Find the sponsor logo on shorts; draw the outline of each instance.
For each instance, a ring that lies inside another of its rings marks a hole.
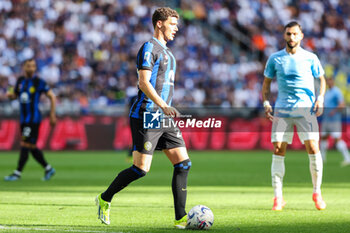
[[[152,143],[149,141],[148,141],[144,143],[144,146],[145,150],[150,151],[152,148]]]

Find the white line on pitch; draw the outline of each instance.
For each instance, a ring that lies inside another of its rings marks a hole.
[[[1,226],[0,224],[0,231],[1,229],[6,230],[22,230],[27,231],[31,230],[42,231],[53,231],[57,230],[61,232],[78,232],[95,233],[124,233],[122,232],[114,232],[100,231],[82,230],[71,230],[59,229],[51,228],[53,229],[37,228],[30,228],[22,227],[10,226],[12,227],[5,226]]]

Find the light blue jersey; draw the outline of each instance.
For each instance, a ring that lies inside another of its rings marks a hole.
[[[328,89],[325,95],[324,100],[324,108],[323,121],[326,122],[326,121],[329,122],[341,122],[341,116],[342,118],[341,112],[337,111],[334,115],[330,115],[333,110],[341,103],[344,101],[343,95],[338,87],[333,86],[332,88]]]
[[[300,47],[295,54],[290,54],[284,49],[272,54],[268,60],[265,67],[264,76],[272,79],[276,77],[278,86],[278,96],[275,105],[275,115],[279,117],[298,117],[305,116],[306,113],[309,114],[315,101],[315,93],[314,78],[318,78],[324,75],[324,71],[319,60],[315,54],[305,50]]]

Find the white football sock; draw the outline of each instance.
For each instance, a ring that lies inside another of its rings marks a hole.
[[[45,171],[48,171],[52,168],[50,164],[49,164],[45,167]]]
[[[323,173],[323,164],[321,154],[319,151],[318,153],[314,154],[309,154],[309,159],[310,171],[312,179],[313,187],[313,192],[321,194],[322,175]]]
[[[345,162],[346,161],[350,161],[350,157],[348,149],[346,144],[343,140],[339,140],[337,144],[336,145],[337,150],[341,152],[343,156]]]
[[[324,162],[326,162],[327,151],[329,146],[328,141],[328,139],[324,140],[321,140],[320,144],[320,148],[323,161]]]
[[[281,198],[282,196],[283,179],[285,172],[284,156],[274,155],[272,155],[271,175],[272,177],[272,185],[274,189],[274,193],[275,197]]]
[[[15,170],[14,170],[13,174],[18,175],[16,176],[21,176],[21,171]]]

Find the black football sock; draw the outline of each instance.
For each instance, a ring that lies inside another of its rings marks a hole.
[[[45,167],[49,164],[45,161],[43,154],[43,152],[37,148],[33,149],[32,148],[31,152],[34,158],[38,163],[42,165],[42,167],[47,168]]]
[[[21,147],[20,151],[20,155],[17,168],[17,171],[22,172],[23,169],[28,159],[29,153],[29,149],[25,147]]]
[[[189,158],[180,163],[174,165],[174,170],[172,182],[172,189],[174,201],[175,215],[176,220],[178,220],[185,216],[186,214],[185,208],[187,195],[187,178],[189,170],[191,166],[191,162]]]
[[[134,165],[120,172],[116,178],[115,178],[106,191],[102,193],[101,198],[110,203],[114,195],[120,191],[132,182],[146,175],[146,172],[139,168]]]

